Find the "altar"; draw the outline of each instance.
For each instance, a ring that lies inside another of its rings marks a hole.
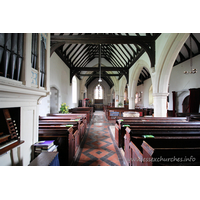
[[[94,99],[94,104],[95,110],[103,110],[103,99]]]

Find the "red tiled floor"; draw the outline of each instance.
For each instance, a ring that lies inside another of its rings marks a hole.
[[[80,166],[119,166],[121,165],[116,151],[112,140],[109,131],[109,124],[107,120],[106,122],[105,116],[103,112],[99,115],[94,115],[92,119],[92,123],[93,122],[90,126],[89,131],[85,140],[83,147],[79,156],[78,155],[77,165]]]

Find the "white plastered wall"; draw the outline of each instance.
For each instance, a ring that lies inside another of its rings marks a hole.
[[[182,72],[186,71],[190,71],[190,60],[188,60],[174,67],[173,66],[172,72],[170,77],[169,86],[169,110],[172,110],[173,108],[172,98],[172,93],[174,90],[177,94],[176,111],[178,112],[182,112],[182,103],[185,97],[189,95],[190,94],[189,91],[190,88],[200,88],[200,64],[199,66],[200,60],[200,55],[197,56],[192,58],[193,64],[193,68],[197,69],[197,73],[195,74],[187,74],[187,75]]]
[[[59,90],[58,105],[58,113],[61,104],[64,103],[69,106],[69,108],[77,107],[78,105],[79,93],[80,95],[79,88],[80,82],[78,78],[77,81],[77,103],[72,103],[72,85],[70,85],[70,70],[62,60],[58,57],[56,53],[53,53],[50,59],[50,87],[54,87]],[[50,113],[50,96],[46,96],[48,97],[43,98],[41,104],[39,108],[39,113],[41,116],[45,116],[48,113]]]

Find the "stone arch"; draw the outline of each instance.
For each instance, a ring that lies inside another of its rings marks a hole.
[[[149,64],[145,61],[141,59],[142,60],[138,60],[134,66],[132,71],[131,72],[129,76],[129,80],[128,93],[129,105],[129,109],[134,109],[135,107],[135,95],[138,81],[141,71],[143,68],[144,67],[148,70],[152,78],[152,75]]]
[[[169,34],[168,39],[160,43],[159,45],[164,44],[162,49],[160,50],[161,52],[156,63],[154,77],[152,80],[153,85],[154,107],[154,116],[157,117],[166,117],[167,115],[167,107],[166,107],[168,92],[168,88],[170,77],[174,62],[178,55],[183,45],[187,39],[189,35],[189,33],[183,34],[185,33],[171,33],[173,34]]]
[[[163,46],[163,50],[159,57],[159,59],[156,65],[155,72],[155,77],[153,83],[153,89],[154,93],[168,93],[168,88],[170,77],[174,62],[178,55],[182,47],[189,36],[189,33],[182,33],[174,34],[174,33],[170,35],[164,47]]]
[[[135,92],[134,92],[137,86],[137,84],[139,77],[140,74],[142,69],[143,69],[143,67],[147,68],[151,76],[151,71],[149,66],[148,63],[143,60],[138,60],[133,68],[133,69],[130,75],[129,76],[129,91],[130,97],[134,97],[135,96]]]

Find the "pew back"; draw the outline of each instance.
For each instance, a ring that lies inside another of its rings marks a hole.
[[[199,157],[198,155],[200,147],[200,122],[174,122],[172,123],[168,122],[162,123],[164,122],[149,123],[147,122],[142,125],[142,124],[131,125],[130,127],[126,127],[125,144],[125,156],[129,165],[138,165],[138,161],[140,165],[152,165],[154,162],[147,162],[141,161],[140,157],[141,157],[140,153],[143,152],[143,157],[145,160],[152,159],[153,151],[152,149],[156,148],[156,152],[160,152],[158,154],[154,154],[155,158],[157,155],[166,157],[165,153],[170,156],[189,156],[190,154],[183,152],[185,151],[190,152],[191,150],[192,154],[191,155]],[[161,149],[165,149],[162,151],[157,151]],[[174,154],[170,152],[175,152]]]

